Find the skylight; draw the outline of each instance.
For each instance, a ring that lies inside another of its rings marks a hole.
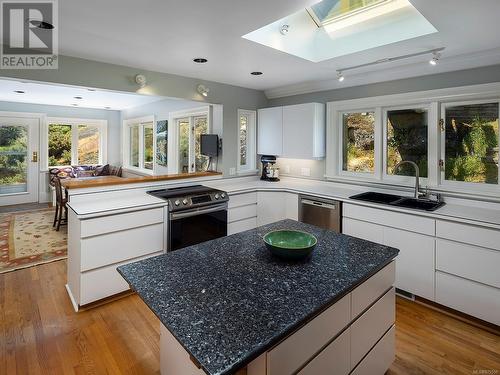
[[[305,59],[310,61],[317,62],[419,37],[437,32],[433,25],[407,0],[323,0],[306,9],[299,11],[243,36],[247,39]],[[282,32],[285,27],[287,32]]]

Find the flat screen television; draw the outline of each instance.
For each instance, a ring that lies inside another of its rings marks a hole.
[[[200,153],[203,155],[211,157],[217,157],[218,155],[219,143],[217,134],[202,134],[200,137]]]

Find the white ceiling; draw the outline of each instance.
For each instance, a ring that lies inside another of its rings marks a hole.
[[[154,102],[165,98],[155,96],[150,96],[101,90],[90,91],[86,88],[69,86],[44,84],[26,81],[8,80],[0,80],[0,101],[66,106],[72,106],[77,105],[77,107],[86,108],[118,110],[122,110]],[[24,91],[24,93],[17,93],[14,91]],[[83,99],[75,99],[75,97],[80,97]]]
[[[60,54],[210,80],[267,91],[269,97],[336,87],[341,85],[332,79],[339,68],[446,46],[440,65],[432,67],[427,63],[429,57],[423,56],[407,61],[392,62],[349,73],[342,86],[355,85],[500,63],[500,23],[497,18],[500,13],[500,0],[409,0],[436,29],[438,33],[363,51],[317,63],[311,62],[244,39],[243,35],[313,4],[316,0],[177,0],[149,0],[141,2],[134,0],[66,0],[60,2],[59,19]],[[206,57],[210,61],[203,65],[192,63],[193,57]],[[264,71],[263,76],[251,76],[250,71]]]

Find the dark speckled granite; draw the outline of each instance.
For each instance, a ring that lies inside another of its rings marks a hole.
[[[258,228],[119,267],[118,270],[160,320],[182,345],[201,365],[207,374],[230,374],[241,368],[318,313],[333,303],[389,263],[399,253],[396,249],[336,233],[291,220],[285,220]],[[318,245],[309,259],[293,263],[287,263],[272,257],[262,241],[262,235],[275,229],[298,229],[314,234],[318,239]]]

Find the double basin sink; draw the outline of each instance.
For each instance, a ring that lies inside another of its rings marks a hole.
[[[350,197],[351,199],[375,203],[384,204],[393,206],[405,208],[422,210],[429,211],[434,211],[443,206],[445,203],[441,201],[434,201],[426,199],[418,199],[414,198],[382,193],[374,192],[367,192],[359,194]]]

